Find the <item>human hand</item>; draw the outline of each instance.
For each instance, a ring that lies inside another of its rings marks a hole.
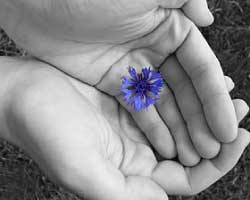
[[[23,26],[19,26],[19,31],[14,31],[12,26],[5,22],[7,32],[20,44],[42,60],[48,62],[72,76],[101,90],[113,96],[117,97],[120,93],[121,77],[127,74],[127,66],[134,66],[138,69],[144,66],[152,66],[161,70],[170,89],[166,85],[161,98],[162,100],[154,107],[142,112],[135,112],[129,107],[125,105],[121,98],[117,98],[132,114],[134,119],[146,135],[157,151],[165,158],[173,158],[176,154],[175,144],[176,144],[178,155],[183,164],[189,166],[197,164],[200,160],[200,156],[204,158],[211,158],[217,155],[220,149],[220,142],[232,142],[237,136],[237,123],[232,102],[226,87],[222,70],[216,57],[194,24],[178,10],[165,10],[168,17],[158,28],[151,33],[145,36],[123,44],[101,44],[97,43],[89,44],[59,39],[55,37],[38,31],[33,34],[31,27],[24,23]],[[10,24],[13,24],[14,18],[10,16]],[[26,33],[31,29],[31,34]],[[183,92],[178,92],[183,88]],[[173,93],[169,90],[172,89]],[[175,141],[171,138],[174,137]]]
[[[13,73],[8,80],[16,80],[2,96],[1,101],[8,102],[1,114],[1,123],[6,122],[7,126],[1,125],[1,132],[7,133],[8,140],[25,149],[46,173],[55,181],[87,199],[118,200],[129,199],[133,200],[156,199],[167,200],[167,194],[190,195],[200,192],[216,181],[234,166],[250,140],[250,135],[246,130],[240,129],[237,139],[232,143],[223,145],[220,153],[217,158],[209,160],[204,159],[196,167],[186,168],[179,163],[170,160],[158,162],[146,140],[128,112],[118,104],[116,100],[94,88],[69,77],[45,64],[32,60],[21,60],[10,58],[0,58],[0,68],[12,69]],[[246,104],[240,100],[233,100],[239,122],[249,110]],[[229,83],[228,88],[232,89],[233,85]],[[3,132],[2,127],[7,127]]]
[[[151,32],[167,17],[164,8],[182,8],[186,15],[195,22],[198,26],[207,26],[213,22],[213,17],[208,8],[206,0],[128,0],[116,0],[118,1],[106,0],[101,1],[95,0],[90,1],[82,0],[71,0],[73,1],[63,0],[46,1],[38,0],[34,1],[30,0],[16,0],[12,1],[1,1],[1,7],[0,18],[8,21],[7,23],[3,22],[1,25],[11,26],[22,20],[21,26],[25,26],[28,30],[29,34],[34,34],[41,33],[45,35],[52,36],[58,40],[73,41],[91,43],[121,43],[133,40],[143,36]]]

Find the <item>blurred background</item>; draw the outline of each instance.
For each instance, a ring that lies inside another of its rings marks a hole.
[[[231,77],[235,81],[236,86],[232,93],[232,98],[243,98],[250,106],[250,0],[209,0],[209,6],[215,17],[215,23],[211,26],[202,30],[204,35],[220,60],[225,74]],[[36,164],[25,154],[19,149],[5,142],[0,140],[0,200],[81,200],[78,197],[50,182],[45,175],[41,172]],[[235,168],[221,180],[202,193],[196,196],[187,198],[181,197],[170,197],[171,200],[246,200],[250,200],[250,146],[245,152],[241,159]],[[26,54],[22,49],[18,49],[12,40],[0,29],[0,56],[22,56]],[[250,131],[250,113],[240,125]]]

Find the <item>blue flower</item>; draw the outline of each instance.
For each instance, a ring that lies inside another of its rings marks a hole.
[[[128,104],[132,106],[137,111],[143,110],[151,105],[154,105],[157,101],[159,97],[159,94],[163,85],[163,80],[162,76],[159,72],[155,71],[152,71],[149,66],[149,68],[143,68],[141,72],[142,73],[137,73],[135,69],[133,67],[129,67],[128,71],[131,77],[125,77],[127,76],[122,77],[122,82],[121,91],[124,97],[124,101]]]

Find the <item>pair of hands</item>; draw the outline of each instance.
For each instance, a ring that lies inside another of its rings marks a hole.
[[[55,66],[81,82],[71,78],[40,62],[31,60],[26,61],[2,59],[2,65],[17,71],[17,66],[22,65],[25,72],[11,90],[9,99],[15,99],[7,107],[4,118],[8,121],[7,139],[27,150],[49,175],[80,195],[85,194],[92,199],[167,199],[166,194],[193,194],[201,191],[217,180],[233,167],[249,141],[249,134],[244,130],[238,130],[234,107],[240,121],[249,108],[240,100],[231,101],[228,91],[234,87],[230,79],[224,77],[218,61],[198,30],[190,20],[178,10],[169,10],[162,7],[183,7],[183,11],[199,25],[205,25],[213,21],[204,1],[199,1],[207,14],[202,17],[201,13],[193,16],[191,12],[195,5],[195,1],[190,1],[184,5],[184,1],[176,1],[170,4],[166,1],[159,1],[155,4],[140,2],[135,5],[129,2],[125,5],[122,1],[109,7],[109,1],[103,3],[89,3],[88,8],[95,7],[109,9],[102,19],[108,26],[100,26],[102,21],[93,21],[97,26],[89,24],[87,29],[83,19],[97,19],[98,12],[91,12],[86,16],[85,5],[80,0],[73,3],[61,4],[56,1],[48,8],[61,9],[51,15],[50,9],[42,10],[47,5],[27,0],[4,2],[1,12],[1,24],[10,36],[18,43],[43,61]],[[128,65],[135,66],[153,66],[160,69],[168,84],[164,86],[160,102],[149,110],[138,113],[133,111],[122,102],[119,96],[120,77],[126,74]],[[178,153],[180,163],[169,161],[158,162],[150,148],[149,143],[165,158],[172,158]],[[229,142],[237,138],[233,143],[220,145],[220,142]],[[219,153],[216,159],[211,159]],[[182,166],[190,166],[197,166],[188,168]],[[205,158],[197,165],[201,158]],[[113,21],[115,15],[117,20]]]
[[[132,114],[133,118],[155,148],[164,158],[174,158],[178,152],[180,162],[187,166],[192,166],[198,163],[201,157],[211,158],[217,155],[220,150],[220,142],[231,142],[237,137],[237,123],[232,102],[228,93],[223,74],[217,59],[203,37],[195,26],[181,11],[163,8],[168,7],[178,8],[182,6],[187,15],[199,25],[211,24],[212,19],[205,1],[190,0],[186,2],[182,0],[172,1],[161,1],[149,0],[144,2],[136,1],[136,3],[120,1],[113,3],[108,1],[104,2],[76,0],[72,2],[66,1],[39,1],[24,0],[8,2],[4,1],[1,12],[1,25],[16,42],[40,59],[56,67],[70,75],[116,98]],[[152,107],[145,112],[136,113],[126,106],[119,96],[122,76],[126,75],[128,66],[133,66],[139,68],[146,66],[153,66],[160,69],[165,77],[167,83],[162,94],[161,101],[156,107]],[[104,14],[99,18],[102,9]],[[197,15],[191,15],[198,10]],[[103,22],[105,27],[99,25]],[[89,30],[92,34],[84,32]],[[136,31],[131,27],[137,27]],[[101,33],[99,37],[94,35]],[[224,116],[228,116],[225,120]]]

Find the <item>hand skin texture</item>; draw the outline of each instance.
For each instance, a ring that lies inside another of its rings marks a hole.
[[[18,22],[22,24],[22,19],[20,19],[18,15],[22,15],[22,17],[27,18],[24,23],[28,23],[38,31],[52,35],[58,38],[62,38],[66,40],[90,43],[94,42],[103,43],[123,43],[141,37],[155,29],[166,18],[164,8],[182,8],[188,17],[201,26],[205,26],[211,24],[213,21],[213,17],[208,8],[206,0],[115,0],[117,1],[109,0],[90,0],[52,0],[11,0],[13,1],[0,0],[4,15],[10,15],[11,18],[16,15]]]
[[[116,98],[132,115],[137,124],[157,151],[165,158],[174,158],[177,153],[181,162],[187,166],[194,166],[203,158],[211,159],[219,153],[221,147],[220,142],[227,143],[231,142],[237,138],[237,122],[234,107],[226,86],[223,73],[218,60],[197,28],[180,10],[172,9],[164,9],[165,20],[150,33],[136,39],[120,44],[115,44],[100,42],[87,43],[70,39],[59,34],[53,29],[45,29],[41,26],[36,25],[29,13],[29,9],[23,9],[14,1],[5,1],[0,9],[0,24],[9,35],[17,43],[39,59],[56,67],[71,76],[102,91]],[[142,112],[135,112],[129,106],[125,105],[120,94],[121,77],[128,74],[128,65],[139,69],[145,66],[152,66],[160,70],[165,78],[166,84],[159,103]],[[74,38],[75,34],[68,33]],[[72,20],[73,24],[79,22]],[[36,21],[40,25],[44,23]],[[85,35],[83,35],[83,41],[85,40]]]
[[[158,162],[146,139],[129,114],[114,98],[103,93],[93,87],[73,79],[61,72],[46,64],[30,59],[19,59],[0,57],[0,76],[1,80],[0,93],[0,117],[1,137],[21,147],[32,156],[43,170],[55,181],[87,199],[101,200],[168,200],[167,194],[191,195],[200,192],[215,182],[229,171],[236,163],[250,140],[250,135],[245,129],[238,129],[238,136],[234,142],[227,144],[222,144],[220,154],[215,159],[203,159],[196,167],[185,167],[180,163],[169,160]],[[248,112],[248,107],[243,100],[234,100],[234,105],[239,122]],[[227,80],[227,86],[230,91],[233,87],[233,83]]]

